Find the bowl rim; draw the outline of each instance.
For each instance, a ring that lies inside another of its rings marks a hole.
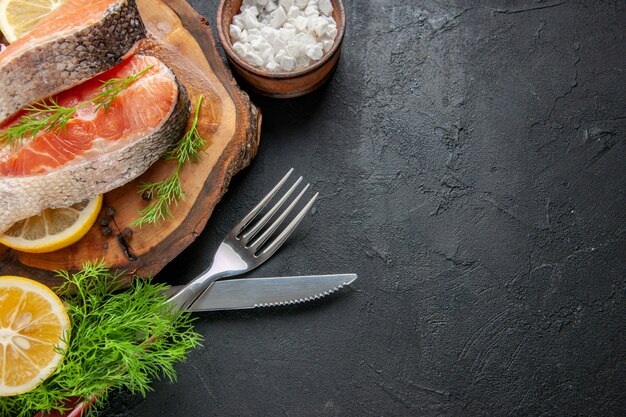
[[[337,53],[341,46],[345,31],[346,22],[344,6],[341,0],[331,0],[333,6],[337,6],[337,9],[340,19],[337,26],[338,31],[332,48],[319,60],[313,64],[297,71],[285,72],[271,72],[251,65],[245,61],[233,50],[230,35],[226,33],[222,24],[222,18],[225,12],[225,4],[235,0],[221,0],[217,12],[217,30],[219,39],[228,58],[241,68],[260,77],[271,79],[281,79],[296,78],[313,72],[322,67]]]

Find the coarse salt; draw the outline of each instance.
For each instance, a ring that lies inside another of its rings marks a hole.
[[[300,8],[300,9],[304,9],[307,5],[309,0],[295,0],[294,4]]]
[[[296,17],[289,20],[290,24],[291,22],[297,30],[302,32],[306,30],[308,25],[309,20],[304,16],[300,15]]]
[[[287,19],[287,16],[283,7],[278,7],[277,9],[272,12],[271,13],[271,17],[270,26],[277,29],[283,26]]]
[[[332,5],[330,0],[320,0],[319,3],[319,8],[323,15],[329,16],[331,13],[333,9]]]
[[[290,6],[289,10],[288,8],[287,16],[290,18],[295,18],[299,16],[300,16],[301,12],[299,8],[298,7],[294,5],[295,6]]]
[[[294,5],[294,0],[279,0],[279,5],[286,10],[287,10],[292,6]]]
[[[306,67],[319,60],[333,47],[338,28],[332,14],[333,8],[330,0],[243,0],[240,13],[233,17],[229,30],[233,48],[236,54],[249,64],[273,72],[283,71],[287,72]]]

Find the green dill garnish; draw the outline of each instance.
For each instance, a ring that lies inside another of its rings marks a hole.
[[[140,211],[141,217],[132,222],[132,226],[141,226],[145,224],[155,224],[159,221],[172,216],[171,207],[172,203],[176,204],[181,200],[185,200],[185,195],[180,180],[180,172],[188,162],[199,162],[199,152],[204,148],[204,141],[197,130],[197,126],[203,95],[199,96],[191,126],[187,133],[177,142],[177,144],[164,155],[164,159],[177,161],[176,167],[173,173],[167,178],[160,181],[142,183],[139,188],[139,194],[145,195],[146,194],[151,197],[151,201],[149,205]]]
[[[102,89],[95,97],[90,100],[96,107],[98,109],[103,108],[107,111],[115,98],[124,90],[128,88],[132,84],[140,77],[153,67],[150,65],[139,72],[122,79],[118,78],[112,78],[103,83]]]
[[[140,194],[148,192],[152,199],[151,203],[145,208],[140,211],[141,217],[130,223],[134,226],[140,226],[147,223],[155,223],[159,220],[163,220],[167,216],[172,216],[170,205],[180,200],[186,198],[179,177],[180,166],[178,165],[175,171],[167,178],[161,181],[144,183],[140,185],[139,190]]]
[[[69,108],[61,106],[52,98],[47,101],[43,101],[27,107],[25,109],[29,114],[21,117],[17,124],[11,126],[0,133],[0,145],[13,144],[17,142],[35,137],[41,130],[54,131],[58,131],[62,130],[75,114],[80,106],[73,107]]]
[[[64,129],[66,125],[74,116],[78,110],[92,103],[98,110],[102,108],[107,111],[115,98],[153,66],[148,66],[139,72],[122,79],[114,78],[104,82],[100,91],[92,98],[73,107],[62,107],[53,99],[44,100],[23,109],[29,113],[19,118],[17,123],[0,132],[0,146],[7,145],[13,145],[23,141],[33,139],[41,130],[58,132]]]
[[[135,278],[131,287],[121,291],[121,274],[113,272],[101,262],[84,263],[82,271],[72,274],[62,271],[57,274],[66,280],[57,292],[64,301],[72,324],[71,334],[63,361],[53,374],[35,389],[27,393],[9,397],[0,397],[0,416],[32,417],[38,411],[68,411],[68,400],[77,398],[87,400],[96,393],[96,403],[88,411],[95,411],[103,406],[107,395],[111,390],[124,389],[144,395],[151,390],[151,380],[164,376],[171,381],[175,381],[174,363],[185,359],[188,352],[199,344],[201,337],[194,331],[190,314],[171,311],[165,303],[167,297],[163,293],[167,286]]]

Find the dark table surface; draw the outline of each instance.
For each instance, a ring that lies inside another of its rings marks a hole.
[[[320,90],[300,99],[282,101],[251,95],[264,114],[260,152],[250,167],[235,177],[228,192],[198,240],[158,276],[174,284],[184,283],[206,267],[223,234],[292,166],[321,194],[315,209],[278,255],[250,276],[343,272],[357,272],[360,276],[351,289],[321,301],[295,307],[202,315],[196,324],[206,341],[178,368],[178,383],[159,382],[146,399],[118,393],[103,416],[461,416],[548,415],[623,416],[626,409],[626,50],[625,38],[626,6],[625,1],[482,1],[346,0],[348,27],[339,68],[330,82]],[[191,0],[198,11],[214,22],[218,2]]]

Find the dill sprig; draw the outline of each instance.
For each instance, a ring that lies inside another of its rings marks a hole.
[[[203,97],[201,94],[198,99],[193,120],[190,128],[174,147],[165,153],[164,159],[177,161],[176,167],[173,173],[167,178],[160,181],[142,183],[139,189],[139,194],[147,193],[151,197],[151,201],[149,205],[140,211],[140,217],[132,222],[132,226],[141,226],[145,224],[155,224],[167,218],[165,217],[172,217],[171,206],[186,198],[180,179],[180,173],[184,166],[189,162],[198,162],[200,153],[204,146],[204,141],[198,132],[197,125]]]
[[[116,97],[149,70],[153,67],[149,66],[139,72],[122,79],[114,78],[104,82],[100,91],[92,98],[73,107],[65,107],[60,105],[53,99],[45,100],[25,108],[27,114],[19,118],[17,123],[0,132],[0,146],[7,145],[14,145],[20,142],[32,139],[41,131],[52,131],[57,132],[63,130],[79,109],[91,104],[98,110],[102,108],[107,111]]]
[[[199,96],[191,126],[190,128],[177,144],[174,148],[170,149],[164,156],[165,159],[172,160],[177,160],[179,165],[183,165],[189,161],[198,162],[200,152],[204,146],[204,141],[197,130],[197,126],[203,96]]]
[[[154,379],[164,376],[171,381],[175,381],[174,363],[185,359],[188,352],[199,344],[201,337],[194,331],[190,314],[173,311],[167,307],[164,292],[167,286],[135,278],[131,287],[121,291],[121,274],[113,272],[101,262],[87,262],[80,272],[72,274],[65,271],[57,272],[66,281],[57,292],[65,302],[72,326],[64,360],[54,373],[39,386],[27,393],[9,397],[0,397],[0,416],[30,417],[38,411],[67,411],[69,399],[88,400],[93,394],[97,394],[96,404],[89,411],[94,411],[103,405],[107,394],[113,390],[124,389],[144,395],[151,390],[151,384]]]
[[[20,118],[17,124],[11,126],[0,133],[0,144],[12,143],[34,137],[42,130],[55,131],[61,131],[76,113],[81,106],[71,107],[65,107],[61,106],[53,99],[48,100],[40,102],[25,108],[28,114]]]
[[[168,216],[172,216],[170,205],[182,199],[186,199],[179,177],[180,166],[177,166],[173,174],[169,177],[163,180],[155,182],[143,183],[139,188],[139,193],[143,194],[147,192],[152,198],[152,202],[145,208],[140,211],[142,216],[131,224],[140,226],[146,223],[155,223],[160,220],[164,220]]]
[[[89,101],[95,105],[97,109],[103,108],[107,111],[114,100],[117,96],[153,67],[152,65],[146,67],[139,72],[122,79],[118,78],[112,78],[103,83],[102,90],[94,97]]]

